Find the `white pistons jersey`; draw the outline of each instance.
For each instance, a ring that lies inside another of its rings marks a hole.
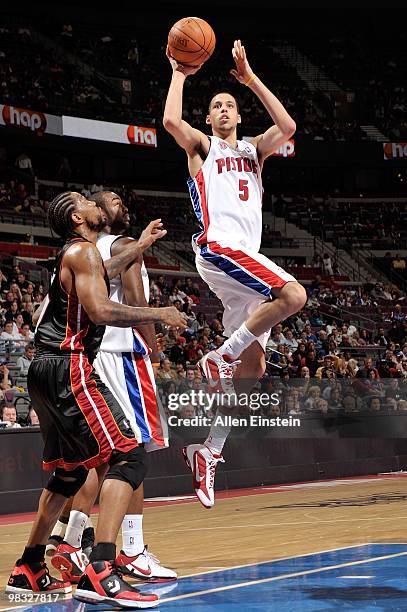
[[[258,252],[261,244],[262,224],[262,198],[263,192],[261,174],[256,147],[248,142],[238,140],[236,149],[225,141],[215,136],[210,136],[211,145],[207,157],[195,178],[188,178],[188,185],[195,213],[203,230],[193,236],[194,245],[204,245],[212,242],[237,243]]]
[[[109,352],[134,352],[147,355],[149,351],[147,344],[139,333],[134,329],[130,327],[125,328],[106,326],[104,335],[99,350]],[[111,248],[113,243],[122,236],[115,236],[105,233],[101,233],[98,238],[96,245],[104,262],[111,258]],[[110,280],[110,299],[121,304],[126,304],[123,288],[120,275]],[[141,269],[144,291],[147,302],[149,301],[149,280],[147,271],[143,262]]]

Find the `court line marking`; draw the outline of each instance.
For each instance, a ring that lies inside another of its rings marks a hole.
[[[245,568],[265,564],[295,559],[297,559],[314,555],[318,555],[333,552],[355,548],[378,545],[383,545],[380,543],[375,543],[369,542],[367,543],[362,543],[346,546],[330,549],[321,550],[313,552],[305,553],[298,555],[293,555],[286,557],[282,557],[270,560],[255,562],[241,565],[225,567],[222,569],[196,573],[180,576],[181,579],[215,573],[219,572]],[[407,545],[407,543],[397,543],[400,545]]]
[[[286,574],[279,576],[251,581],[247,581],[242,583],[198,591],[168,598],[164,598],[160,600],[160,604],[189,598],[202,596],[212,593],[220,592],[262,584],[279,581],[291,578],[313,574],[321,572],[325,572],[348,567],[389,559],[402,556],[407,556],[407,551],[404,552],[372,558],[330,566]]]
[[[194,528],[182,527],[184,528],[176,529],[171,528],[164,530],[152,530],[151,533],[156,534],[180,532],[183,533],[187,532],[220,530],[240,528],[247,528],[249,524],[243,524],[243,525],[204,527]],[[362,518],[340,519],[318,520],[319,523],[346,522],[358,522],[362,521],[369,522],[378,520],[383,521],[390,521],[400,519],[407,519],[407,516],[385,517],[376,516],[369,518]],[[250,527],[263,528],[275,526],[293,526],[311,524],[315,524],[315,520],[311,520],[309,521],[281,522],[257,524],[250,524]]]
[[[373,575],[345,575],[343,576],[339,576],[336,578],[341,579],[372,579],[376,577]]]
[[[252,567],[269,563],[277,563],[277,562],[329,553],[339,551],[362,547],[373,546],[400,545],[407,546],[407,542],[387,542],[383,543],[371,542],[362,543],[307,553],[269,560],[234,566],[224,567],[221,569],[212,570],[185,575],[179,577],[180,580],[187,578],[211,574],[248,567]],[[347,565],[354,565],[384,558],[390,558],[407,554],[403,552],[381,557],[348,563]],[[237,588],[246,585],[242,584],[225,587],[220,587],[217,589],[198,592],[190,596],[197,596],[204,593],[213,592],[220,589],[225,590],[232,588]],[[2,609],[0,608],[1,612],[6,612],[12,610],[23,610],[27,606],[16,606]],[[305,573],[309,573],[342,567],[343,566],[327,566],[329,567],[313,570],[309,570]],[[284,578],[295,577],[295,575],[283,575],[285,576],[275,577],[274,580]],[[161,599],[160,603],[172,601],[176,598]],[[178,598],[184,598],[191,595],[184,594],[183,596],[178,596]],[[249,585],[257,583],[253,581],[246,584]],[[296,575],[304,575],[303,572]],[[262,579],[270,581],[274,579]],[[72,599],[68,597],[65,599]]]

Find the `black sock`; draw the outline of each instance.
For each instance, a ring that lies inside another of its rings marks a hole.
[[[116,556],[116,545],[112,543],[105,542],[101,542],[96,544],[92,550],[89,560],[91,563],[95,561],[111,561],[115,560]]]
[[[45,553],[46,545],[37,545],[33,547],[26,547],[20,560],[21,564],[27,563],[27,564],[44,561],[45,557]]]

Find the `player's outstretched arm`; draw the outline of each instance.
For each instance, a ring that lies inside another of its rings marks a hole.
[[[295,122],[278,99],[266,86],[253,71],[248,62],[245,49],[240,40],[235,40],[232,55],[235,62],[236,68],[230,71],[240,83],[249,87],[262,103],[273,120],[275,124],[264,133],[254,138],[253,143],[257,148],[260,162],[275,151],[291,137],[295,133],[296,127]]]
[[[161,219],[156,219],[149,224],[143,231],[138,241],[128,240],[125,245],[121,244],[122,248],[110,259],[105,262],[105,266],[109,279],[113,279],[135,262],[143,262],[143,252],[146,250],[159,239],[163,237],[167,234],[167,230],[162,229]]]
[[[146,308],[136,308],[120,304],[109,300],[107,288],[104,278],[104,268],[102,259],[96,247],[92,244],[83,244],[72,246],[64,256],[64,268],[61,272],[61,278],[65,288],[65,281],[68,276],[74,284],[78,298],[92,322],[98,325],[109,325],[119,327],[128,327],[139,324],[159,322],[184,329],[186,326],[180,314],[175,307],[170,307],[158,309]]]
[[[171,134],[179,145],[191,156],[203,147],[209,148],[208,138],[200,131],[192,127],[189,123],[182,119],[183,89],[186,77],[194,74],[198,71],[200,67],[191,67],[180,64],[172,58],[167,47],[167,55],[173,71],[165,106],[163,121],[164,128]]]
[[[122,271],[121,276],[125,300],[126,304],[130,306],[149,307],[149,305],[145,295],[141,269],[142,269],[142,258],[141,261],[134,261],[126,270]],[[158,358],[158,354],[155,330],[155,326],[152,322],[151,324],[137,325],[137,329],[141,332],[152,351],[151,358],[151,362],[157,362]],[[127,237],[123,237],[115,241],[112,246],[112,253],[113,257],[123,249],[123,247],[134,241]],[[143,233],[139,239],[142,240]]]

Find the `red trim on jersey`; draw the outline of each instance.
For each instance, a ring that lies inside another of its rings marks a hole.
[[[147,368],[145,360],[139,358],[134,360],[134,364],[137,369],[138,375],[140,380],[141,390],[143,396],[145,409],[146,411],[147,422],[151,430],[151,438],[158,446],[165,446],[161,421],[155,390],[150,373]]]
[[[83,307],[79,302],[79,301],[76,295],[68,295],[67,316],[66,331],[64,340],[60,345],[60,350],[79,350],[83,352],[84,348],[82,340],[87,334],[89,327],[89,319]],[[78,311],[80,307],[80,315],[79,326],[78,323]],[[71,346],[72,339],[74,339],[73,346]]]
[[[197,240],[197,244],[206,244],[207,240],[207,234],[209,227],[210,220],[209,219],[209,214],[206,195],[206,190],[204,177],[202,167],[197,174],[195,180],[200,197],[200,203],[202,211],[203,232]]]
[[[274,289],[283,287],[287,284],[287,280],[282,278],[264,265],[246,253],[240,250],[236,250],[226,247],[221,247],[217,242],[210,242],[208,247],[212,253],[226,256],[240,267],[254,276]]]

